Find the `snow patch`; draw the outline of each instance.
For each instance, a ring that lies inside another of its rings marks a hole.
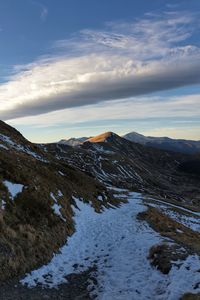
[[[2,144],[0,144],[0,148],[4,149],[5,150],[9,150],[9,148]]]
[[[97,151],[101,153],[108,154],[110,155],[115,154],[113,151],[108,150],[104,149],[104,147],[96,143],[91,145],[93,146],[92,147]]]
[[[102,195],[98,195],[97,199],[100,201],[103,201],[103,199]]]
[[[47,163],[48,161],[42,158],[41,155],[38,154],[34,152],[29,148],[15,142],[9,137],[5,135],[1,134],[0,135],[0,140],[7,144],[8,145],[12,148],[13,148],[17,151],[20,151],[32,156],[36,159]],[[1,144],[0,147],[5,149],[8,150],[8,147],[5,146]]]
[[[188,209],[183,208],[179,206],[169,203],[164,203],[162,200],[162,204],[150,203],[148,203],[148,205],[156,208],[166,215],[170,217],[172,219],[195,231],[196,231],[200,232],[200,225],[199,214],[198,212],[194,212]],[[176,211],[173,210],[173,208],[177,208],[181,211],[180,212]],[[189,213],[192,215],[190,216],[184,214],[184,212]],[[156,202],[159,200],[153,200]],[[182,210],[183,212],[182,214],[181,212]]]
[[[7,188],[12,198],[13,199],[14,199],[16,195],[22,192],[24,185],[20,184],[16,184],[6,180],[4,181],[3,182],[3,183]]]
[[[58,170],[58,174],[62,176],[66,176],[65,175],[63,172],[59,171]]]
[[[62,215],[61,210],[62,206],[59,204],[58,203],[56,198],[54,194],[51,191],[50,196],[54,201],[54,203],[52,207],[52,208],[55,214],[61,218],[65,223],[66,221],[66,220]],[[63,195],[61,191],[59,190],[57,194],[58,197],[62,197]]]
[[[188,216],[171,210],[164,208],[166,209],[162,209],[163,212],[171,218],[187,227],[188,227],[194,231],[196,231],[200,232],[200,222],[199,217],[194,216]]]
[[[6,202],[3,200],[1,200],[1,209],[4,210],[6,205]]]

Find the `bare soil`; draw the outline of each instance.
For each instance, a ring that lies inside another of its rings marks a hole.
[[[95,299],[95,294],[93,298],[89,294],[89,281],[93,281],[95,284],[95,279],[93,276],[93,271],[95,271],[95,268],[91,268],[86,271],[79,274],[71,274],[67,276],[68,283],[60,285],[58,289],[52,288],[53,289],[41,288],[43,287],[28,288],[19,284],[19,279],[0,284],[0,299],[3,300],[41,300],[45,299],[56,300],[90,300]]]

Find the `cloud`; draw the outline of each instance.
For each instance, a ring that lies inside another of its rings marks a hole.
[[[104,101],[114,101],[148,94],[156,92],[200,83],[200,50],[197,46],[188,44],[187,40],[191,35],[194,28],[197,24],[198,20],[195,16],[187,13],[181,14],[170,12],[161,16],[153,15],[146,16],[145,19],[129,23],[108,23],[103,30],[84,30],[70,39],[58,41],[53,44],[56,55],[43,57],[28,65],[15,67],[16,74],[6,83],[0,85],[0,118],[5,120],[37,115],[64,109],[100,103]]]
[[[29,139],[36,142],[53,142],[63,138],[74,136],[89,136],[98,134],[102,132],[110,130],[120,134],[124,134],[132,130],[146,135],[169,136],[176,138],[200,139],[199,133],[200,131],[200,94],[193,95],[166,97],[144,96],[131,99],[125,99],[114,101],[102,102],[96,105],[72,108],[53,112],[41,115],[40,117],[36,116],[20,118],[9,121],[9,124],[17,128]]]
[[[42,21],[45,21],[47,17],[48,13],[48,11],[47,7],[43,6],[41,6],[41,10],[40,17]]]
[[[48,11],[47,7],[43,4],[42,3],[31,0],[31,3],[36,6],[40,9],[40,18],[42,22],[43,20],[43,23],[46,19],[48,15]]]
[[[17,119],[10,121],[10,124],[15,125],[29,125],[36,128],[49,127],[57,127],[62,126],[67,127],[73,125],[73,127],[77,126],[81,126],[89,124],[98,124],[105,126],[106,123],[113,124],[113,122],[119,123],[119,121],[128,120],[141,121],[148,120],[163,119],[174,120],[173,124],[181,121],[185,123],[185,120],[200,119],[200,94],[196,94],[194,95],[166,97],[150,96],[144,96],[135,98],[112,101],[102,102],[96,105],[85,106],[83,107],[78,107],[56,111],[45,114],[44,113],[40,119],[38,116],[26,117]]]

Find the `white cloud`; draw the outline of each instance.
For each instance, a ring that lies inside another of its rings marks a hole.
[[[186,39],[191,35],[193,26],[197,22],[194,16],[187,14],[167,13],[159,17],[155,15],[129,24],[125,23],[109,23],[103,31],[84,30],[76,37],[69,40],[57,41],[54,46],[60,54],[53,57],[46,57],[24,66],[17,66],[15,70],[17,74],[11,77],[8,82],[0,85],[0,118],[5,120],[51,112],[64,109],[100,103],[104,101],[128,98],[168,89],[200,83],[200,48],[186,43]]]
[[[73,124],[73,126],[82,126],[78,124],[90,122],[102,122],[106,121],[115,122],[126,119],[135,120],[148,120],[152,118],[195,118],[193,117],[200,118],[200,95],[189,95],[185,96],[161,97],[141,97],[129,99],[130,100],[125,99],[112,102],[110,101],[101,103],[97,105],[86,106],[67,109],[44,114],[39,118],[35,116],[23,118],[19,118],[8,122],[14,126],[23,125],[28,125],[38,127],[58,126],[63,123],[66,126]]]
[[[48,13],[48,11],[47,7],[43,6],[42,5],[41,10],[40,17],[42,21],[45,21],[47,17]]]
[[[31,1],[31,3],[39,8],[40,12],[40,18],[42,22],[43,20],[43,23],[46,19],[48,15],[48,8],[43,4],[39,2],[32,0]]]
[[[89,136],[98,134],[105,131],[113,131],[119,134],[124,134],[132,130],[146,135],[159,136],[168,136],[177,138],[200,139],[199,133],[200,131],[200,106],[200,95],[187,95],[189,96],[165,97],[140,97],[115,101],[110,101],[88,106],[66,109],[45,114],[40,116],[36,116],[21,118],[9,121],[9,124],[23,131],[26,137],[36,142],[53,142],[63,138],[69,138],[73,136]]]

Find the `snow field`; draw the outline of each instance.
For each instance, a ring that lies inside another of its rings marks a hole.
[[[21,283],[30,287],[34,287],[40,284],[44,287],[54,288],[55,287],[59,288],[59,284],[67,282],[66,276],[71,273],[78,273],[92,266],[96,265],[98,271],[94,274],[98,282],[97,287],[90,283],[91,294],[97,294],[99,300],[144,300],[148,299],[155,300],[178,300],[183,293],[191,291],[196,293],[200,291],[199,285],[194,291],[195,286],[200,280],[200,262],[198,257],[194,255],[189,256],[185,261],[181,262],[179,268],[174,266],[168,275],[164,275],[154,268],[152,268],[147,258],[150,247],[162,241],[162,237],[154,231],[144,222],[137,220],[137,214],[147,209],[142,203],[141,194],[135,193],[129,193],[128,198],[130,203],[122,204],[120,208],[114,209],[106,209],[100,214],[96,213],[91,206],[76,199],[76,203],[79,209],[74,208],[75,215],[74,220],[76,224],[76,231],[68,240],[66,244],[60,249],[60,253],[55,255],[49,264],[45,265],[38,269],[33,271],[24,278]]]

